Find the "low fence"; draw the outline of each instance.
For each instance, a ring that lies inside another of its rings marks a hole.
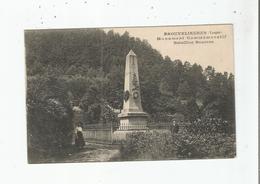
[[[89,142],[97,142],[112,143],[112,133],[110,129],[94,129],[90,130],[85,130],[83,131],[83,135],[86,141]]]
[[[83,135],[85,139],[85,141],[89,142],[106,143],[111,144],[113,141],[113,132],[119,128],[119,124],[117,123],[115,124],[95,124],[85,125],[83,128]],[[170,129],[171,125],[170,123],[162,123],[158,124],[152,123],[148,123],[147,127],[151,130],[160,129]],[[129,127],[127,126],[121,126],[121,130],[128,130]],[[136,127],[136,129],[137,130],[141,128],[144,128],[142,124],[141,126],[143,127]],[[135,129],[131,129],[131,130],[135,130]],[[132,125],[131,128],[133,128]]]
[[[84,126],[83,131],[83,135],[86,141],[89,142],[99,142],[108,143],[112,143],[113,136],[113,132],[117,127],[118,126],[113,126],[110,124],[95,124],[91,125],[88,125]]]
[[[114,123],[110,124],[106,123],[108,124],[97,124],[87,125],[83,127],[83,135],[86,141],[89,142],[113,143],[113,139],[114,131],[119,130],[133,130],[131,131],[139,130],[143,130],[145,129],[144,125],[134,125],[136,126],[130,125],[132,126],[124,125],[120,125],[120,129],[118,123],[112,124]],[[188,122],[178,122],[174,125],[170,122],[162,122],[158,123],[152,122],[148,122],[147,126],[149,131],[150,130],[167,130],[176,131],[178,132],[183,130],[184,129],[189,128],[193,128],[190,130],[197,131],[195,127],[197,126],[192,123]],[[206,132],[210,128],[208,124],[204,125],[203,124],[196,127]],[[226,132],[228,130],[224,129],[224,130],[220,129],[215,131],[220,131],[220,133]],[[115,135],[114,138],[116,139]]]

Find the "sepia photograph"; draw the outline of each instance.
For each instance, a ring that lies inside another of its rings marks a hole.
[[[26,105],[27,127],[27,156],[29,164],[50,163],[109,162],[130,161],[176,160],[199,159],[223,159],[236,157],[235,83],[234,66],[234,51],[233,24],[210,24],[208,25],[191,25],[175,26],[88,28],[62,29],[29,29],[24,31],[26,71]]]

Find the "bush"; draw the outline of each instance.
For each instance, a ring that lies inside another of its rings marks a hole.
[[[145,132],[141,132],[131,133],[127,135],[126,141],[122,143],[121,150],[122,160],[152,160],[175,159],[190,159],[213,158],[232,158],[236,156],[235,134],[231,134],[224,132],[212,131],[216,129],[207,132],[203,131],[192,131],[196,128],[198,129],[199,127],[192,124],[190,125],[186,125],[181,127],[178,133],[170,133],[170,131],[157,130]],[[205,126],[202,126],[201,129],[205,129]]]
[[[231,158],[235,156],[236,152],[235,147],[236,147],[235,142],[235,136],[234,132],[235,132],[234,122],[230,121],[225,121],[220,118],[216,118],[208,116],[203,116],[202,120],[198,119],[191,123],[187,123],[182,127],[178,133],[173,133],[173,142],[177,147],[177,156],[180,158]]]
[[[41,153],[46,156],[62,152],[70,146],[71,146],[73,129],[72,120],[72,110],[67,99],[66,92],[59,83],[55,79],[49,78],[38,78],[34,79],[28,79],[27,88],[27,113],[28,147],[28,154],[29,162],[37,162],[39,158]],[[52,85],[49,84],[52,82]]]
[[[173,142],[177,148],[177,157],[183,159],[189,158],[193,159],[202,158],[233,158],[235,155],[235,135],[233,134],[230,135],[218,133],[214,134],[205,133],[205,134],[184,133],[180,134],[178,133],[173,136]]]
[[[172,139],[171,135],[169,131],[164,132],[162,131],[149,131],[147,132],[138,132],[132,133],[127,135],[126,140],[126,141],[122,143],[121,150],[122,159],[125,160],[160,160],[169,158],[173,158],[175,157],[176,151],[173,146]]]

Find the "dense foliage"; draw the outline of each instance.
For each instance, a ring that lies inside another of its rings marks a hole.
[[[127,135],[126,141],[122,142],[121,149],[121,156],[123,160],[152,160],[175,159],[187,159],[210,158],[232,158],[236,155],[235,134],[229,134],[224,132],[220,129],[215,133],[216,127],[214,127],[210,130],[205,131],[205,126],[200,124],[195,124],[196,129],[194,132],[193,125],[186,126],[181,127],[178,132],[162,131],[156,130],[145,132],[138,132]]]
[[[105,123],[115,119],[107,109],[107,105],[115,109],[121,109],[123,100],[124,72],[125,58],[130,49],[134,51],[138,57],[140,83],[141,89],[142,103],[144,110],[154,117],[158,114],[166,114],[182,113],[188,122],[207,116],[213,116],[234,125],[234,76],[226,72],[222,73],[216,72],[212,65],[204,69],[198,64],[192,64],[187,61],[183,62],[177,59],[172,59],[167,56],[165,58],[146,41],[138,38],[130,37],[126,31],[122,36],[112,31],[106,32],[99,29],[86,29],[72,30],[52,30],[30,31],[25,31],[27,82],[27,91],[28,125],[30,133],[35,139],[29,139],[37,142],[38,138],[43,142],[53,143],[47,138],[58,128],[65,127],[62,134],[68,135],[70,131],[71,109],[73,105],[78,105],[83,109],[85,124]],[[60,138],[49,138],[52,140],[70,140],[64,138],[59,134],[54,134]],[[150,121],[155,121],[152,117]]]
[[[33,78],[28,78],[27,85],[27,112],[28,144],[28,153],[30,160],[31,158],[30,162],[34,162],[34,158],[39,158],[39,156],[42,156],[60,152],[69,146],[71,142],[73,127],[71,123],[72,119],[72,112],[69,101],[68,95],[67,95],[63,81],[58,80],[55,78],[43,78],[41,77],[37,78]]]
[[[132,133],[127,135],[127,138],[125,142],[122,142],[121,147],[121,156],[123,160],[155,160],[171,158],[176,158],[176,153],[178,152],[174,149],[176,149],[173,145],[173,140],[170,133],[168,132],[152,131],[148,131],[150,132],[138,132]]]

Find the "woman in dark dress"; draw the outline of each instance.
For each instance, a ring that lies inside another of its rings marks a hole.
[[[76,132],[75,145],[77,148],[82,149],[84,147],[85,143],[82,131],[82,128],[79,126],[76,127]]]

